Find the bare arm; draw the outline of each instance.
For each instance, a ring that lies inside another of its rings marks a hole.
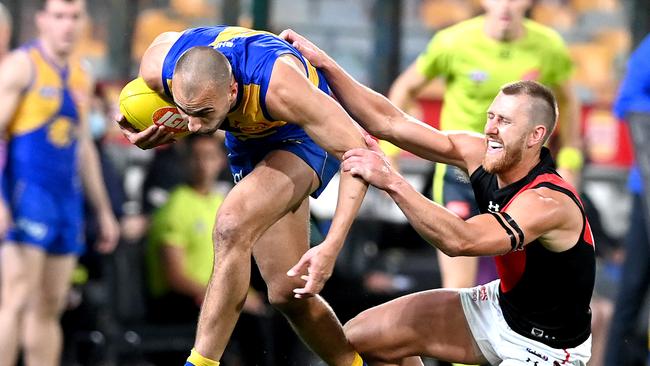
[[[276,119],[291,122],[301,126],[315,142],[340,160],[347,150],[355,148],[365,148],[365,142],[361,131],[338,103],[317,88],[305,77],[304,72],[296,63],[293,57],[281,57],[275,63],[266,98],[266,104],[270,114]],[[344,243],[345,238],[358,211],[368,186],[363,180],[353,177],[348,173],[341,173],[337,205],[331,227],[324,242],[317,247],[318,255],[312,258],[313,250],[303,257],[290,274],[296,274],[304,270],[304,266],[308,266],[308,272],[313,276],[317,271],[315,279],[307,283],[308,293],[312,295],[319,292],[325,280],[331,276],[335,259]]]
[[[162,243],[159,254],[161,257],[165,277],[171,289],[178,293],[192,297],[197,304],[201,304],[205,294],[206,286],[201,284],[187,276],[184,265],[185,261],[185,250],[179,246],[168,243]]]
[[[374,186],[386,191],[401,209],[411,224],[423,238],[449,256],[484,256],[505,254],[513,249],[510,237],[492,214],[481,214],[464,221],[453,212],[423,196],[402,177],[390,167],[376,148],[371,145],[373,151],[356,149],[346,153],[342,169],[361,176]],[[576,243],[582,228],[582,218],[578,206],[565,194],[545,188],[540,188],[524,192],[515,198],[506,211],[518,225],[524,234],[523,246],[539,238],[549,250],[559,252],[569,249]],[[514,228],[510,227],[516,239],[520,239]]]
[[[554,89],[557,96],[560,111],[559,118],[559,135],[561,147],[557,158],[558,170],[562,176],[570,182],[573,186],[578,187],[579,185],[580,172],[583,164],[580,111],[581,107],[580,101],[576,95],[571,81],[568,81]]]
[[[482,135],[458,132],[454,133],[441,132],[410,116],[398,108],[382,95],[359,83],[348,74],[330,57],[306,39],[292,31],[286,31],[281,35],[301,51],[301,53],[324,72],[330,85],[341,103],[350,114],[365,128],[373,135],[390,142],[425,159],[454,165],[471,172],[480,165],[485,151],[485,145]]]
[[[3,141],[8,138],[7,133],[8,125],[17,109],[21,99],[21,93],[28,85],[32,76],[32,68],[31,63],[26,54],[21,51],[14,51],[5,58],[0,65],[0,93],[3,97],[3,107],[0,111],[0,137]],[[4,237],[6,232],[10,226],[12,221],[11,214],[7,203],[0,197],[0,238]],[[6,160],[6,157],[1,157],[2,160]]]
[[[119,233],[119,227],[113,213],[105,186],[98,154],[91,135],[85,113],[81,113],[78,153],[80,166],[79,170],[87,197],[95,211],[98,220],[100,235],[97,245],[98,250],[103,253],[111,253],[117,244]]]
[[[162,71],[164,60],[169,50],[176,40],[180,37],[181,33],[177,32],[164,32],[157,36],[152,42],[143,55],[140,65],[139,74],[145,81],[148,86],[162,96],[166,98],[165,91],[162,82]]]
[[[266,101],[269,111],[274,118],[291,122],[300,125],[315,142],[340,160],[347,150],[355,148],[366,148],[362,132],[355,124],[343,108],[330,97],[311,84],[294,62],[284,57],[277,60],[273,70]],[[332,237],[332,250],[338,253],[348,230],[366,192],[367,186],[362,180],[352,177],[348,174],[342,174],[337,208],[328,237]]]
[[[413,226],[423,238],[449,256],[491,256],[504,254],[512,250],[511,241],[505,230],[492,214],[483,214],[475,216],[465,221],[442,206],[425,198],[405,181],[401,181],[390,187],[388,193],[404,213]],[[528,191],[518,196],[506,211],[518,225],[524,234],[524,246],[538,238],[550,250],[558,252],[571,248],[577,241],[582,225],[582,219],[577,206],[564,194],[543,188]],[[517,238],[516,230],[511,228]]]

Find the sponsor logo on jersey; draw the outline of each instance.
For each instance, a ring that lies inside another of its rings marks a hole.
[[[64,117],[59,117],[50,124],[48,130],[48,140],[55,146],[61,148],[67,147],[74,141],[75,137],[73,123],[68,118]]]
[[[473,70],[468,75],[470,79],[471,80],[476,83],[481,83],[487,80],[488,78],[488,73],[482,70]]]
[[[18,228],[19,228],[25,232],[30,236],[37,240],[42,240],[46,237],[48,230],[48,226],[44,223],[33,221],[23,217],[16,219],[16,224]]]
[[[179,113],[176,107],[163,107],[156,110],[152,115],[152,119],[155,124],[160,126],[164,126],[168,128],[174,132],[178,132],[187,131],[187,123]]]
[[[55,87],[49,86],[42,86],[39,91],[39,95],[44,98],[54,98],[58,96],[59,94],[59,89]]]
[[[483,301],[487,301],[488,299],[488,295],[486,286],[480,286],[476,288],[475,287],[475,291],[472,295],[472,299],[474,302]]]
[[[197,219],[194,224],[194,229],[195,233],[202,233],[206,231],[207,227],[206,223],[201,219]]]
[[[226,47],[230,48],[234,47],[234,42],[230,41],[225,41],[217,43],[213,46],[215,49],[218,48]]]
[[[549,360],[548,356],[545,355],[538,351],[527,347],[526,350],[527,352],[536,356],[544,360],[544,361],[548,361]]]

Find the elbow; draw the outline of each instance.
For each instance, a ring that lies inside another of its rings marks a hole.
[[[470,243],[465,240],[447,240],[439,246],[439,249],[446,255],[450,257],[469,256],[470,250]]]
[[[450,257],[455,257],[460,256],[462,255],[460,249],[454,246],[440,246],[439,249],[446,255]]]
[[[393,127],[396,122],[399,118],[399,116],[387,112],[377,117],[377,120],[383,121],[383,123],[371,124],[365,126],[368,132],[375,137],[383,140],[392,141],[394,138]]]

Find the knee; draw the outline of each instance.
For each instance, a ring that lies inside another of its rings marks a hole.
[[[361,313],[344,324],[343,328],[345,336],[353,347],[355,349],[361,353],[361,347],[362,333],[363,327],[359,325],[363,323],[364,312]]]
[[[213,231],[213,240],[215,253],[225,254],[230,252],[243,250],[250,251],[253,243],[250,226],[227,210],[227,212],[222,213],[220,212],[216,219]]]
[[[377,320],[370,317],[368,311],[366,310],[344,324],[343,329],[345,336],[350,344],[364,359],[374,360],[391,363],[400,358],[400,355],[397,355],[393,346],[386,344],[382,338],[385,334],[377,327]]]
[[[283,273],[281,275],[267,281],[268,295],[268,301],[277,310],[290,317],[294,312],[301,313],[305,311],[305,307],[309,306],[316,299],[298,299],[294,297],[293,289],[300,287],[305,283],[301,280],[288,277]]]
[[[285,314],[292,311],[295,307],[299,306],[299,299],[294,299],[292,288],[288,286],[269,284],[268,289],[268,300],[271,305],[276,309]],[[303,302],[305,302],[303,298]]]
[[[65,307],[67,296],[67,292],[62,294],[45,293],[41,295],[27,307],[27,311],[33,315],[40,318],[57,319],[61,316]]]
[[[11,284],[11,285],[6,282],[2,283],[2,286],[5,287],[0,300],[0,312],[6,316],[17,317],[24,313],[29,305],[33,294],[24,283],[18,281]]]
[[[17,294],[16,296],[12,295],[4,295],[0,304],[0,313],[4,316],[18,319],[26,311],[28,303],[28,298],[24,297]]]

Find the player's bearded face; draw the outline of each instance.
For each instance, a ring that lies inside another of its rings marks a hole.
[[[527,141],[528,131],[527,127],[529,123],[526,118],[528,114],[524,107],[523,99],[516,96],[508,96],[500,93],[495,99],[488,111],[485,129],[486,153],[482,164],[485,170],[490,173],[497,174],[508,170],[517,164],[522,160]]]
[[[502,145],[501,152],[494,154],[486,154],[483,161],[483,168],[489,173],[494,174],[498,174],[508,170],[515,166],[522,160],[524,148],[526,141],[526,136],[523,136],[513,142],[507,143],[501,142]],[[496,140],[488,140],[488,149],[490,149],[490,144],[500,143]]]

